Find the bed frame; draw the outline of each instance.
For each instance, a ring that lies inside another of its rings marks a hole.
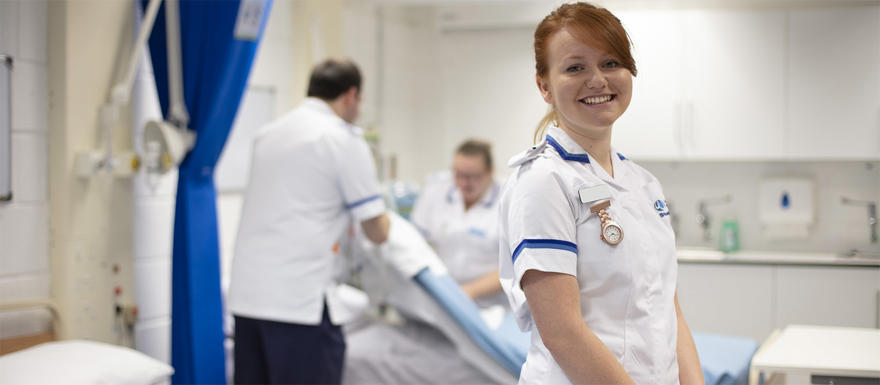
[[[43,308],[48,310],[52,318],[52,326],[50,330],[45,332],[34,334],[0,339],[0,355],[4,355],[10,353],[28,348],[43,343],[56,340],[56,332],[60,328],[58,308],[53,301],[47,299],[45,300],[36,300],[0,303],[0,312],[4,312],[22,310]]]

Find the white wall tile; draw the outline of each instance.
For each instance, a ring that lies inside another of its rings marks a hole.
[[[48,201],[48,147],[46,134],[41,132],[13,132],[12,137],[12,181],[13,201],[18,202],[35,203]]]
[[[50,277],[47,269],[41,272],[0,277],[0,303],[17,302],[31,300],[41,300],[48,299],[50,295]],[[0,313],[0,338],[7,338],[11,337],[36,334],[50,330],[52,317],[48,309],[40,307],[12,311]]]
[[[135,204],[134,213],[134,253],[135,259],[165,257],[171,256],[172,246],[174,209],[175,204],[173,199],[155,199],[153,200],[143,200]]]
[[[47,65],[25,60],[15,60],[12,75],[12,130],[28,130],[47,131],[48,100]]]
[[[10,55],[14,57],[18,56],[18,51],[19,7],[19,2],[15,1],[0,1],[0,54]]]
[[[141,322],[139,321],[135,327],[135,349],[161,361],[170,364],[170,347],[171,323],[170,318],[162,318]]]
[[[15,275],[8,275],[0,276],[0,303],[18,301],[41,299],[47,299],[50,295],[50,275],[48,270],[40,272]]]
[[[35,61],[41,63],[47,63],[47,32],[48,28],[47,23],[48,18],[47,9],[47,1],[43,0],[30,0],[19,3],[19,18],[20,22],[18,40],[19,38],[19,54],[22,58]]]
[[[52,330],[52,322],[53,318],[51,313],[48,309],[42,308],[29,309],[10,311],[5,311],[0,314],[0,339],[7,338],[31,335],[47,332]]]
[[[136,260],[135,265],[135,296],[137,305],[139,309],[138,316],[139,320],[146,320],[154,318],[169,317],[171,312],[171,257],[164,257],[158,258]]]
[[[48,204],[23,204],[11,203],[13,204],[0,206],[0,245],[4,245],[0,251],[0,275],[8,275],[42,271],[48,269],[49,262],[48,249]]]
[[[50,298],[50,285],[48,243],[48,153],[46,133],[48,104],[47,67],[47,6],[45,1],[0,1],[0,53],[10,55],[15,59],[12,74],[12,175],[13,203],[0,205],[0,291],[0,302]],[[45,308],[0,313],[0,338],[38,333],[49,330],[52,316]]]

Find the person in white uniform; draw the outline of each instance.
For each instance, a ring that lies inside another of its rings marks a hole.
[[[497,260],[498,248],[497,224],[500,187],[493,177],[493,166],[490,143],[480,140],[470,139],[459,145],[454,154],[451,176],[448,171],[430,178],[415,205],[410,219],[422,233],[448,268],[451,277],[460,284],[464,292],[482,306],[506,303],[499,281]]]
[[[613,124],[629,106],[636,69],[626,32],[614,14],[586,3],[560,5],[538,25],[534,37],[538,89],[551,110],[538,127],[537,137],[550,125],[542,141],[510,160],[514,169],[503,190],[500,202],[499,250],[500,280],[522,330],[531,331],[532,341],[520,377],[520,384],[557,384],[572,383],[703,384],[703,378],[693,339],[678,304],[676,293],[677,266],[674,238],[662,189],[656,177],[610,147]]]
[[[260,130],[255,140],[250,180],[246,191],[232,265],[227,307],[235,318],[234,383],[297,383],[316,384],[341,383],[345,344],[339,324],[344,308],[334,295],[337,284],[334,270],[339,261],[334,248],[353,222],[360,223],[367,238],[376,243],[383,243],[388,237],[389,226],[372,156],[359,128],[353,125],[360,108],[361,77],[357,65],[347,60],[330,59],[316,65],[310,77],[307,99],[298,107]]]

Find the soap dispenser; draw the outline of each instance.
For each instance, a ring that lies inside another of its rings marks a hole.
[[[731,253],[739,250],[739,227],[738,222],[735,216],[731,214],[727,214],[723,218],[719,235],[719,247],[722,252],[727,253]]]

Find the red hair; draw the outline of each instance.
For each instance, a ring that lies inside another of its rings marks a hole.
[[[571,4],[564,4],[553,11],[542,20],[537,27],[534,34],[534,47],[537,76],[546,77],[548,72],[547,54],[549,39],[558,32],[565,29],[573,36],[581,41],[613,56],[634,76],[637,72],[635,61],[631,53],[631,43],[627,33],[618,18],[605,8],[600,8],[586,2],[578,2]],[[556,111],[551,109],[540,122],[535,133],[535,140],[538,141],[539,136],[548,125],[557,118]]]

